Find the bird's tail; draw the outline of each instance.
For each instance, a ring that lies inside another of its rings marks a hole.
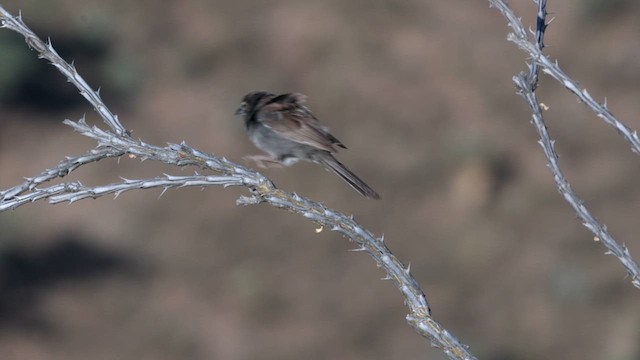
[[[340,177],[363,196],[374,199],[380,199],[380,195],[357,176],[341,163],[331,154],[327,153],[326,155],[316,160]]]

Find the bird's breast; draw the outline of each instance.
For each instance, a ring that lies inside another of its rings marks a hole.
[[[308,157],[308,152],[312,150],[308,145],[301,144],[286,138],[280,135],[271,129],[258,123],[256,126],[250,126],[248,129],[248,133],[251,140],[255,146],[275,158],[281,161],[294,158],[295,159],[304,159]],[[294,162],[286,163],[284,164],[287,165],[293,164]]]

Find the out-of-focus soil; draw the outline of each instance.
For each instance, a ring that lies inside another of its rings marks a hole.
[[[312,198],[351,215],[376,234],[383,234],[390,248],[411,270],[429,297],[434,316],[482,359],[634,359],[640,357],[640,301],[622,267],[580,223],[555,188],[524,102],[515,92],[512,76],[525,69],[526,56],[505,39],[509,29],[501,15],[484,1],[209,1],[151,2],[50,0],[7,5],[14,14],[21,8],[25,22],[75,64],[137,138],[159,145],[184,141],[197,148],[241,163],[243,155],[257,153],[233,113],[244,93],[257,89],[308,94],[310,108],[349,148],[337,156],[382,195],[381,202],[363,198],[330,173],[310,164],[264,171],[279,187]],[[246,189],[172,189],[159,198],[160,190],[144,190],[66,205],[34,203],[0,214],[0,352],[2,360],[281,359],[374,359],[445,358],[407,325],[402,297],[366,254],[347,252],[355,246],[331,231],[315,232],[316,226],[302,218],[267,206],[237,207],[234,202]],[[57,164],[64,156],[81,154],[96,145],[61,123],[66,118],[77,120],[86,112],[88,122],[106,127],[70,85],[25,45],[20,37],[4,29],[0,34],[0,190]],[[637,234],[640,211],[639,160],[622,138],[551,78],[542,75],[538,93],[566,175],[589,208],[637,258],[640,250]],[[596,98],[607,98],[610,109],[634,129],[640,128],[640,22],[640,6],[631,1],[569,1],[549,4],[555,18],[546,35],[547,53]],[[126,158],[85,165],[65,179],[95,185],[163,174],[190,174],[195,171]],[[527,24],[533,24],[536,9],[531,1],[512,4]]]

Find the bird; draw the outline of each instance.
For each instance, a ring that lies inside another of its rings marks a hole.
[[[287,93],[279,95],[265,91],[252,91],[245,95],[235,114],[243,117],[247,134],[254,145],[268,155],[251,155],[244,158],[254,161],[259,167],[266,167],[264,163],[276,166],[290,166],[301,160],[315,163],[321,165],[337,175],[363,196],[373,199],[380,199],[380,195],[356,175],[334,157],[338,147],[346,149],[345,145],[330,133],[329,128],[322,124],[305,104],[307,97],[300,93]]]

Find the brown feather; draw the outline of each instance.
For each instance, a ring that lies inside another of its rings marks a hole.
[[[306,100],[306,95],[295,93],[277,95],[264,91],[254,91],[246,94],[235,114],[243,116],[246,129],[251,141],[268,155],[255,156],[251,158],[261,165],[265,162],[274,162],[288,166],[300,160],[312,161],[325,167],[340,177],[363,196],[375,199],[380,199],[380,195],[335,158],[332,154],[337,151],[337,147],[347,148],[341,142],[330,133],[328,127],[324,126],[312,113],[310,109],[303,105]]]
[[[270,128],[284,138],[319,149],[331,152],[336,152],[337,150],[334,145],[346,148],[339,140],[329,133],[328,128],[322,125],[317,118],[315,118],[308,108],[300,104],[304,99],[304,95],[300,96],[295,96],[300,94],[286,94],[274,98],[261,108],[259,118],[261,123]]]

